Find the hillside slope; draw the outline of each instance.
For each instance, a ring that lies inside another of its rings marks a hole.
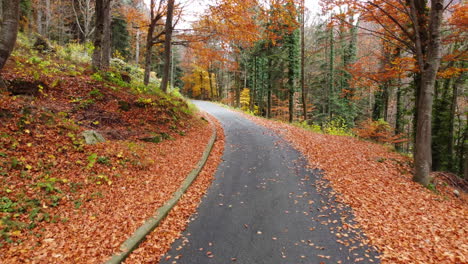
[[[177,94],[167,95],[157,90],[154,84],[148,88],[140,85],[137,74],[114,67],[108,72],[92,74],[86,71],[88,63],[72,58],[74,47],[58,47],[55,52],[40,54],[21,42],[1,75],[10,86],[0,91],[0,262],[12,263],[33,261],[38,263],[65,262],[98,263],[110,256],[135,229],[171,196],[198,161],[211,135],[211,129],[206,120],[197,113]],[[83,131],[96,132],[104,137],[105,142],[97,144],[86,144]]]

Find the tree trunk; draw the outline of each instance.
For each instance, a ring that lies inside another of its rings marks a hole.
[[[399,134],[403,133],[403,124],[402,126],[403,118],[402,99],[401,82],[399,78],[398,82],[396,100],[396,113],[395,130],[395,134]],[[396,144],[396,148],[399,152],[400,151],[402,150],[402,146],[401,142]]]
[[[152,46],[152,34],[149,33],[152,33],[154,30],[154,26],[152,25],[150,25],[148,32],[146,45],[145,58],[145,64],[144,81],[144,85],[148,86],[147,85],[149,84],[151,69]]]
[[[136,34],[136,41],[135,58],[135,64],[137,65],[139,64],[140,50],[140,30],[138,27]]]
[[[292,123],[294,118],[294,90],[292,89],[290,89],[289,92],[289,123]]]
[[[216,95],[215,88],[215,86],[213,84],[213,79],[212,74],[208,69],[207,71],[208,76],[210,91],[210,100],[214,100]]]
[[[426,56],[424,56],[423,48],[420,35],[424,34],[418,24],[416,19],[415,32],[417,39],[418,65],[421,71],[421,78],[418,97],[417,114],[415,152],[415,173],[413,180],[427,186],[430,182],[430,178],[429,174],[432,166],[431,139],[432,131],[431,132],[432,111],[434,87],[437,73],[440,65],[441,53],[441,41],[440,30],[444,6],[443,5],[443,0],[432,0],[431,4],[429,28],[428,27],[429,36]],[[424,14],[425,5],[420,10],[416,10],[414,0],[411,0],[411,6],[413,14],[419,14],[419,16],[412,15],[414,19]]]
[[[334,39],[333,28],[334,27],[330,28],[330,44],[329,71],[329,78],[328,107],[328,114],[330,121],[332,118],[333,112],[334,94],[334,65],[334,60],[335,56],[334,51]]]
[[[0,70],[3,68],[15,45],[17,36],[19,21],[19,16],[20,10],[19,6],[20,0],[2,0],[2,14],[3,12],[2,20],[0,24]]]
[[[106,70],[109,68],[110,64],[112,42],[111,41],[111,24],[112,18],[111,14],[112,0],[104,0],[104,8],[103,12],[104,22],[103,36],[102,49],[102,58],[101,67]]]
[[[297,76],[297,71],[299,67],[297,59],[298,56],[297,51],[298,44],[297,37],[298,37],[295,32],[291,32],[287,37],[289,58],[288,59],[288,98],[288,107],[289,117],[288,121],[292,124],[294,117],[294,98],[295,88]]]
[[[454,143],[455,129],[455,119],[457,103],[458,91],[458,87],[459,85],[463,85],[464,79],[463,74],[460,74],[454,82],[453,85],[452,95],[450,107],[449,127],[448,131],[449,137],[450,137],[448,147],[448,151],[451,155],[451,158],[448,165],[450,169],[450,171],[455,172],[456,165],[455,164],[454,152],[455,146],[454,147],[455,141]]]
[[[156,26],[156,24],[158,20],[155,14],[154,8],[155,6],[155,1],[151,0],[150,7],[151,8],[150,13],[150,24],[148,28],[146,44],[145,58],[145,62],[144,83],[145,86],[148,86],[150,80],[151,66],[152,53],[153,41],[153,36]]]
[[[235,73],[235,107],[239,108],[240,106],[240,102],[241,84],[241,79],[240,72],[238,71],[236,72]]]
[[[50,33],[51,15],[51,9],[50,0],[46,0],[46,6],[45,4],[46,13],[45,30],[45,35],[48,39],[50,37]]]
[[[106,69],[108,68],[110,63],[111,43],[111,4],[112,0],[96,0],[95,4],[96,24],[95,28],[94,51],[92,59],[93,69],[96,71]]]
[[[272,115],[271,116],[272,101],[271,84],[268,84],[267,97],[267,118],[270,119]]]
[[[461,146],[459,146],[460,153],[459,158],[460,156],[459,169],[460,175],[463,170],[463,176],[465,180],[468,180],[468,154],[466,153],[468,149],[468,124],[466,124],[465,127],[461,143],[460,142]],[[468,113],[465,114],[466,118],[468,119]],[[462,157],[465,155],[465,158]]]
[[[303,118],[305,122],[307,119],[307,93],[305,85],[305,71],[304,73],[305,67],[305,17],[305,5],[304,0],[302,0],[301,7],[301,78],[301,86],[302,96],[303,114]]]
[[[92,58],[93,71],[94,70],[96,71],[101,70],[102,66],[101,61],[102,63],[102,40],[104,32],[104,24],[103,9],[103,5],[105,0],[96,0],[95,4],[96,22],[95,29],[94,46],[94,50]]]
[[[167,92],[167,88],[169,79],[170,61],[171,55],[171,45],[173,25],[172,25],[174,9],[174,0],[168,0],[165,27],[165,31],[164,54],[164,61],[163,74],[162,79],[161,88],[163,92]]]
[[[199,73],[200,84],[200,88],[201,100],[205,100],[205,91],[204,86],[203,75],[203,71],[200,70]]]
[[[43,34],[42,20],[43,14],[42,9],[40,5],[41,5],[40,0],[39,1],[39,5],[37,9],[37,22],[36,20],[37,28],[37,33],[41,35]]]
[[[270,52],[270,50],[268,50],[268,62],[267,71],[268,69],[267,76],[267,112],[266,114],[268,119],[272,117],[271,113],[272,105],[272,99],[273,79],[273,72],[272,74],[273,68],[272,70],[273,63]]]
[[[252,86],[250,90],[250,97],[249,110],[254,113],[255,95],[257,88],[257,58],[254,54],[253,61],[254,65],[253,66],[252,82]]]

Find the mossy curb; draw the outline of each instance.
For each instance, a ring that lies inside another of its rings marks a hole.
[[[137,229],[120,247],[120,253],[113,255],[110,259],[105,262],[105,264],[114,264],[123,262],[131,253],[131,252],[137,248],[140,243],[144,241],[145,237],[158,226],[161,221],[165,218],[170,211],[177,203],[198,175],[205,164],[213,147],[216,137],[216,129],[214,124],[210,121],[212,128],[212,135],[206,148],[201,158],[194,169],[189,174],[183,182],[180,188],[174,193],[172,198],[161,207],[157,209],[155,215],[146,220],[144,224]]]

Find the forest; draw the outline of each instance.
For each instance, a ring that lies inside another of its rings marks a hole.
[[[341,131],[394,145],[400,151],[413,155],[417,163],[417,180],[428,185],[428,171],[448,171],[466,178],[467,147],[466,74],[466,3],[454,1],[438,3],[440,10],[430,9],[427,2],[422,2],[413,7],[402,1],[381,1],[364,4],[359,1],[321,1],[321,16],[308,11],[303,1],[219,1],[207,8],[188,29],[178,28],[178,22],[189,7],[183,3],[173,4],[171,9],[162,1],[151,1],[149,7],[142,1],[105,1],[100,9],[92,0],[81,0],[72,2],[47,0],[28,1],[19,1],[19,31],[31,36],[37,34],[61,45],[75,45],[93,46],[92,62],[95,69],[107,69],[111,61],[130,62],[145,69],[144,84],[148,85],[150,72],[154,71],[162,80],[160,88],[165,92],[169,83],[191,98],[220,101],[261,116],[295,122],[321,131],[331,126]],[[102,35],[102,41],[97,41],[97,35]],[[95,13],[102,15],[95,21]]]
[[[183,230],[211,184],[219,164],[230,160],[221,156],[234,145],[227,141],[230,123],[215,115],[196,110],[202,100],[229,109],[285,138],[312,163],[330,175],[325,177],[357,214],[359,224],[382,254],[383,263],[451,263],[464,263],[466,229],[460,226],[467,212],[463,204],[468,188],[468,106],[467,102],[468,4],[460,0],[321,0],[315,5],[305,0],[186,0],[0,0],[0,259],[18,263],[33,259],[39,261],[61,260],[71,263],[86,252],[85,263],[96,263],[116,254],[124,239],[170,199],[194,167],[199,167],[201,176],[187,192],[189,198],[179,195],[180,203],[136,255],[129,256],[132,261],[160,261]],[[386,213],[397,220],[391,231],[402,229],[400,241],[381,230]],[[419,253],[420,241],[438,240],[443,236],[443,246]],[[414,202],[401,210],[412,220],[403,223],[396,201]],[[439,225],[434,233],[416,228],[418,220],[430,218],[422,226]],[[431,204],[436,212],[429,217],[420,212],[422,204]],[[372,192],[374,185],[383,192],[370,195],[361,189]],[[197,166],[199,157],[205,157],[206,165]],[[411,249],[398,256],[406,242]],[[58,248],[66,253],[51,253],[49,248]],[[341,170],[354,174],[342,179]],[[130,220],[125,217],[130,210],[136,213]],[[93,232],[98,232],[101,240],[94,240]],[[350,221],[344,228],[354,230]],[[271,141],[275,149],[282,144]],[[214,258],[209,250],[204,257]],[[378,213],[371,214],[365,205]],[[307,200],[309,206],[318,201]],[[255,183],[257,190],[264,183]],[[445,255],[441,251],[454,249]]]
[[[190,56],[184,57],[186,72],[182,79],[184,83],[183,91],[196,98],[219,100],[257,115],[303,124],[319,131],[333,127],[344,133],[353,133],[361,137],[393,145],[400,151],[414,155],[416,162],[432,159],[432,164],[426,164],[421,175],[427,175],[427,171],[449,171],[466,178],[467,119],[466,96],[466,3],[454,1],[435,3],[431,5],[442,5],[439,15],[425,1],[420,1],[413,7],[404,1],[375,1],[364,3],[360,1],[327,1],[320,2],[321,16],[314,15],[304,7],[304,1],[269,1],[261,2],[224,1],[219,5],[209,8],[204,16],[198,20],[194,29],[200,35],[216,34],[207,43],[193,43],[188,47]],[[415,176],[419,182],[429,183],[420,176]]]

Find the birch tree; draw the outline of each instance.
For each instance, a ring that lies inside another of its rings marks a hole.
[[[83,42],[88,42],[91,38],[94,32],[95,28],[93,24],[93,20],[95,15],[95,5],[94,1],[90,0],[77,0],[72,3],[72,7],[75,20],[79,30],[83,37]]]

